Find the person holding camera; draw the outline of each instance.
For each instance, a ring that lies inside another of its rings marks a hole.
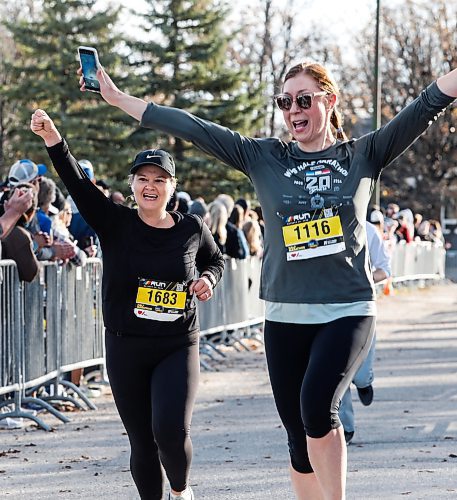
[[[32,207],[34,198],[34,193],[32,189],[28,188],[13,190],[11,196],[6,196],[2,201],[2,213],[0,216],[0,240],[6,237],[16,225],[17,222],[24,213]],[[1,251],[0,253],[0,259],[1,257]]]
[[[374,287],[369,264],[366,241],[365,216],[372,192],[381,172],[418,138],[457,95],[457,69],[435,81],[386,125],[356,140],[348,140],[343,132],[338,104],[339,89],[325,66],[310,61],[289,68],[279,94],[274,98],[292,138],[289,143],[276,138],[250,138],[176,108],[144,101],[119,90],[101,66],[97,72],[101,96],[108,102],[140,121],[141,126],[161,131],[192,143],[197,147],[247,175],[252,182],[263,210],[266,229],[260,296],[266,301],[265,341],[268,368],[276,405],[288,436],[291,480],[297,499],[341,500],[345,498],[347,453],[343,430],[338,414],[340,401],[369,350],[373,338],[376,310]],[[84,78],[80,78],[81,91],[86,90]]]
[[[33,251],[32,235],[26,228],[36,213],[38,197],[34,186],[30,183],[19,183],[7,192],[5,196],[5,203],[7,212],[10,200],[21,196],[29,197],[27,196],[32,193],[32,204],[19,218],[9,233],[3,240],[3,258],[15,260],[19,278],[22,281],[30,282],[34,280],[40,271],[39,263]]]
[[[101,244],[103,259],[103,315],[106,328],[106,359],[108,374],[115,402],[129,438],[131,447],[131,472],[141,498],[149,500],[161,500],[163,492],[162,465],[171,485],[170,499],[190,500],[194,498],[188,481],[192,454],[190,427],[199,374],[199,335],[195,296],[200,302],[209,300],[222,273],[225,262],[208,229],[199,217],[165,210],[176,186],[175,165],[172,157],[161,149],[141,151],[136,157],[130,170],[129,182],[137,207],[133,209],[112,202],[89,179],[72,155],[50,117],[42,110],[35,110],[31,120],[31,130],[44,140],[52,162],[83,217],[97,233]]]

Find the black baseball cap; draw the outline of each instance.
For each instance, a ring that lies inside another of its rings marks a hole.
[[[137,154],[134,160],[133,165],[130,170],[130,174],[135,174],[139,168],[144,165],[155,165],[160,167],[166,172],[173,177],[175,176],[175,164],[173,159],[171,155],[167,152],[163,150],[159,149],[152,149],[143,151]]]

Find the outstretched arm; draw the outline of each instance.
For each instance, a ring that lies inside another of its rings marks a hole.
[[[457,68],[442,76],[437,79],[437,84],[440,90],[445,94],[451,97],[457,97]]]
[[[147,106],[147,102],[141,99],[127,94],[118,89],[102,66],[97,71],[97,78],[100,84],[100,92],[103,98],[107,103],[120,109],[139,121],[140,121]],[[80,87],[81,91],[86,91],[81,68],[79,68],[78,73],[80,76]]]

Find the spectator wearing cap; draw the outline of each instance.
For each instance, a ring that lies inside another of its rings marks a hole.
[[[93,164],[87,159],[82,159],[78,161],[78,162],[83,171],[92,183],[96,184],[96,182],[97,182],[95,177]]]
[[[8,174],[8,185],[12,187],[16,186],[21,183],[30,183],[38,190],[41,179],[40,171],[44,174],[43,163],[40,170],[35,163],[29,159],[22,159],[15,162],[11,167]]]
[[[35,212],[32,219],[27,222],[27,228],[32,235],[33,241],[33,249],[38,260],[55,260],[64,261],[72,256],[74,252],[72,245],[62,244],[53,244],[49,234],[40,230],[40,226]],[[28,159],[24,159],[16,162],[11,166],[8,176],[8,186],[14,187],[21,183],[30,183],[38,193],[42,179],[41,175],[45,173],[46,169],[44,164],[40,164],[40,168],[32,161]]]

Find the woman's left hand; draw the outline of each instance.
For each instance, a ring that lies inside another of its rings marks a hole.
[[[197,299],[204,302],[208,300],[212,297],[213,293],[213,289],[209,279],[202,275],[198,280],[194,280],[189,287],[189,291],[191,294],[195,293]]]

